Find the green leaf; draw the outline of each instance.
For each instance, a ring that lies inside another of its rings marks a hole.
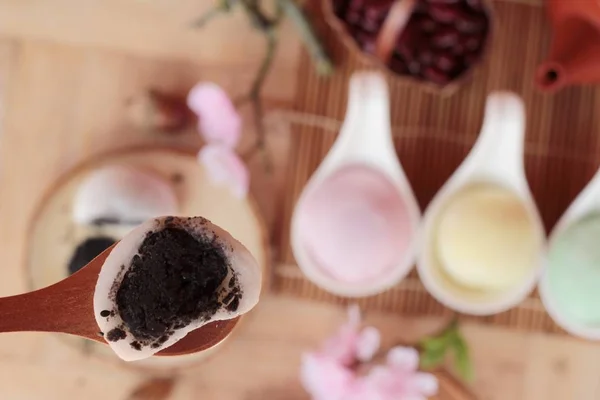
[[[444,331],[442,334],[445,338],[449,340],[453,340],[453,338],[460,335],[459,327],[458,322],[455,318],[448,326]]]
[[[452,346],[454,350],[455,364],[457,371],[464,380],[471,382],[474,378],[474,373],[468,347],[462,335],[457,334],[452,342]]]
[[[448,340],[443,336],[438,337],[429,337],[421,340],[420,345],[425,351],[431,351],[446,350],[448,346]]]
[[[440,365],[444,362],[446,352],[446,348],[436,351],[427,351],[422,353],[420,357],[420,367],[423,369],[432,369]]]

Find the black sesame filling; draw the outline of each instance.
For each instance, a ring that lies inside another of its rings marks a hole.
[[[222,247],[217,243],[218,237],[211,240],[200,240],[183,229],[167,225],[165,229],[150,233],[146,236],[116,292],[115,300],[122,320],[137,341],[132,343],[132,347],[139,350],[142,344],[158,345],[165,342],[175,329],[180,329],[194,320],[209,320],[223,304],[223,291],[219,289],[229,273],[230,265]],[[235,301],[239,302],[241,293],[237,287]]]
[[[87,239],[78,245],[68,264],[68,270],[70,276],[85,266],[101,253],[117,241],[113,238],[102,236],[97,237],[92,237]]]

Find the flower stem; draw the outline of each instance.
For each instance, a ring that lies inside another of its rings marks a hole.
[[[264,123],[264,113],[261,94],[264,82],[271,67],[278,44],[277,37],[273,28],[265,31],[267,48],[264,58],[260,66],[254,81],[251,87],[248,97],[252,103],[254,115],[257,136],[256,147],[261,151],[265,168],[269,172],[272,168],[272,163],[267,151],[265,138],[266,134]]]
[[[325,76],[330,75],[333,71],[333,62],[327,54],[314,29],[305,15],[303,11],[298,5],[295,0],[277,0],[280,6],[285,14],[295,25],[308,51],[311,55],[315,64],[318,73]]]
[[[271,171],[272,163],[266,148],[266,135],[264,123],[264,113],[262,99],[262,90],[264,82],[272,66],[278,43],[276,30],[284,16],[289,17],[295,25],[305,45],[312,57],[320,74],[327,75],[333,71],[333,64],[317,36],[312,26],[302,10],[294,0],[275,0],[275,13],[271,16],[263,11],[260,0],[220,0],[216,6],[209,10],[193,23],[193,27],[201,27],[216,17],[231,10],[233,6],[240,4],[250,20],[251,24],[266,37],[266,52],[249,91],[247,95],[235,101],[236,107],[248,102],[252,104],[257,137],[255,143],[244,156],[244,158],[253,156],[257,151],[261,152],[266,171]]]
[[[271,68],[278,42],[274,29],[272,28],[265,32],[267,48],[266,51],[265,56],[258,70],[257,74],[251,87],[249,97],[254,98],[260,96],[262,89],[263,84],[270,69]]]
[[[200,16],[199,18],[192,22],[191,26],[194,28],[201,28],[205,26],[209,22],[213,20],[214,18],[230,11],[235,4],[239,1],[237,0],[220,0],[217,4]]]

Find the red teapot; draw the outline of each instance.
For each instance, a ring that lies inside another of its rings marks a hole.
[[[554,91],[569,85],[573,85],[600,82],[600,0],[547,0],[547,11],[553,30],[552,44],[548,58],[538,67],[535,78],[537,86],[541,89],[547,91]]]

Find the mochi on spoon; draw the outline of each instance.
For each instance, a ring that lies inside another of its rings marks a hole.
[[[94,293],[94,314],[99,327],[109,345],[121,359],[128,361],[144,359],[172,345],[194,330],[214,321],[232,319],[251,310],[258,302],[262,280],[260,267],[249,251],[226,231],[203,218],[160,217],[148,221],[137,227],[116,244],[102,266]]]

